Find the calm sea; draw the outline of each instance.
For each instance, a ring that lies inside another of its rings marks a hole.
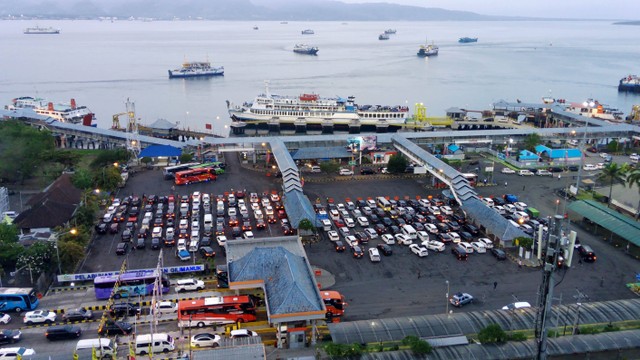
[[[240,103],[251,100],[264,90],[264,80],[270,80],[272,93],[295,95],[312,92],[325,96],[355,96],[358,103],[391,105],[425,103],[429,116],[443,116],[447,108],[454,106],[472,109],[486,109],[497,100],[540,102],[543,95],[581,102],[591,97],[628,113],[633,104],[640,104],[640,96],[617,92],[617,83],[622,76],[640,73],[640,32],[638,27],[613,25],[609,22],[292,22],[239,22],[39,21],[0,21],[0,42],[3,46],[0,62],[0,103],[5,104],[17,96],[38,96],[56,101],[74,99],[96,112],[100,127],[110,127],[113,114],[124,112],[127,97],[135,102],[138,117],[147,125],[161,117],[192,129],[204,129],[204,123],[212,123],[217,134],[230,123],[224,100]],[[192,61],[210,60],[213,65],[225,67],[225,77],[185,80],[168,78],[167,70],[178,67],[185,59]],[[22,29],[36,25],[56,27],[62,29],[61,35],[23,35]],[[426,59],[415,56],[419,46],[427,40],[440,46],[440,55]],[[292,53],[293,45],[302,42],[320,47],[318,57]],[[388,41],[379,41],[376,37],[388,27],[398,30]],[[462,36],[479,37],[477,44],[459,44],[456,40]],[[316,35],[302,35],[301,30],[314,29]]]

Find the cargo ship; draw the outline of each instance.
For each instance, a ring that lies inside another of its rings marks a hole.
[[[619,81],[618,91],[629,92],[633,92],[640,93],[640,77],[636,75],[629,75],[619,80],[621,81]]]
[[[37,114],[51,118],[61,122],[76,124],[80,124],[87,126],[96,126],[96,121],[95,114],[85,106],[77,106],[75,99],[72,98],[69,103],[56,103],[50,102],[44,99],[31,97],[26,96],[13,99],[10,105],[5,106],[5,109],[10,110],[28,109],[32,110]]]
[[[220,76],[224,75],[224,67],[212,67],[210,62],[185,62],[180,69],[168,70],[169,78],[184,78],[201,77]]]
[[[458,42],[461,43],[473,43],[478,41],[478,38],[462,37],[463,38],[459,38]]]
[[[405,124],[410,108],[402,106],[359,105],[355,103],[355,97],[351,96],[345,99],[340,97],[330,98],[324,98],[316,94],[310,94],[306,93],[298,96],[283,96],[270,93],[268,81],[265,86],[265,93],[257,96],[252,103],[246,102],[241,106],[227,101],[227,105],[230,117],[235,121],[250,124],[278,124],[282,126],[302,125],[312,127],[332,126],[338,130],[360,127],[376,129],[383,127],[389,127],[392,132]]]
[[[59,34],[61,30],[50,27],[46,28],[42,28],[37,26],[36,27],[30,28],[26,28],[23,33],[26,34]]]

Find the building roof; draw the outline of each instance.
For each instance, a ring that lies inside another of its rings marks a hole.
[[[74,186],[71,181],[72,174],[64,173],[55,180],[41,192],[31,197],[27,203],[28,206],[33,207],[39,204],[41,204],[49,200],[59,203],[70,204],[79,204],[82,196],[82,191]]]
[[[139,158],[146,157],[152,157],[150,158],[159,157],[173,157],[180,156],[182,153],[181,149],[179,148],[168,145],[150,145],[142,150],[138,156]]]
[[[266,359],[266,354],[264,344],[258,341],[257,338],[249,337],[250,338],[230,339],[237,343],[239,339],[248,344],[238,344],[234,346],[226,346],[223,344],[219,347],[215,349],[195,351],[193,353],[193,360],[251,360]],[[224,340],[220,342],[225,342]]]
[[[447,146],[448,151],[452,153],[454,153],[459,150],[460,150],[460,146],[459,146],[455,144],[451,144]]]
[[[495,211],[487,206],[484,202],[476,198],[470,198],[464,201],[463,200],[462,208],[469,217],[477,220],[481,220],[482,227],[486,229],[487,232],[492,234],[504,241],[508,241],[521,236],[527,236],[523,231],[513,226],[510,222]]]
[[[152,129],[163,130],[169,130],[177,128],[176,124],[172,123],[165,119],[160,118],[148,126],[146,127],[148,127]]]
[[[230,288],[259,287],[261,283],[265,292],[267,308],[267,314],[271,322],[295,321],[293,319],[323,319],[325,315],[325,307],[316,284],[315,277],[308,262],[304,249],[298,238],[294,236],[288,237],[265,238],[237,241],[228,241],[227,246],[227,263]]]
[[[519,158],[521,161],[524,160],[538,160],[540,157],[532,152],[528,150],[521,150],[519,154]]]
[[[582,154],[580,150],[574,148],[556,149],[552,149],[546,146],[542,145],[538,145],[534,148],[538,154],[546,153],[547,156],[552,159],[576,158],[580,158]]]
[[[312,222],[316,227],[321,225],[317,219],[316,214],[310,201],[306,195],[300,191],[295,190],[287,192],[283,195],[285,209],[290,222],[293,227],[297,229],[300,221],[306,218]]]
[[[40,193],[36,194],[29,200],[27,204],[29,208],[18,215],[14,221],[19,227],[24,229],[37,228],[51,228],[63,225],[71,219],[81,199],[82,191],[74,186],[71,182],[71,174],[63,174]]]
[[[294,160],[324,159],[347,158],[353,156],[353,153],[344,147],[340,146],[333,146],[331,147],[309,147],[291,151],[291,155]]]
[[[640,246],[640,225],[636,221],[613,210],[601,204],[591,200],[583,200],[572,202],[568,207],[569,210],[573,211],[603,227],[637,246]]]

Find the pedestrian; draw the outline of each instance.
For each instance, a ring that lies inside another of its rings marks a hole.
[[[483,182],[486,187],[487,183],[487,179],[485,179],[487,178],[483,179]]]
[[[558,181],[562,180],[561,179],[561,174],[559,174],[558,177]]]
[[[522,268],[522,260],[520,259],[519,258],[518,263],[519,268]]]
[[[526,185],[523,185],[522,191],[524,192],[526,187]]]
[[[421,272],[419,269],[417,272],[417,278],[420,279],[421,277]]]
[[[583,258],[579,257],[579,264],[582,265],[582,259]]]
[[[504,184],[505,188],[506,188],[508,184],[506,180]]]
[[[493,285],[494,287],[493,286],[494,290],[496,289],[498,284],[497,281],[494,281]]]

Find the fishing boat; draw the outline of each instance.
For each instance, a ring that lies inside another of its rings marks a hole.
[[[310,35],[314,34],[314,30],[310,29],[306,29],[301,32],[304,35]]]
[[[619,81],[618,91],[631,92],[640,92],[640,76],[634,75],[629,75],[619,80],[621,81]]]
[[[429,44],[421,45],[417,54],[420,57],[426,57],[438,55],[439,47],[435,45],[432,43],[433,44]]]
[[[396,29],[388,29],[384,31],[384,33],[389,35],[390,34],[396,34]]]
[[[384,33],[383,33],[379,35],[378,39],[381,40],[389,40],[389,38],[390,38],[388,34]]]
[[[201,77],[220,76],[224,75],[224,66],[216,67],[211,67],[210,62],[185,62],[180,69],[168,70],[169,78],[184,78]]]
[[[51,27],[43,28],[36,26],[37,27],[27,28],[24,30],[24,34],[58,34],[60,33],[60,29],[56,29]]]
[[[364,127],[390,126],[398,128],[405,123],[408,115],[409,107],[403,106],[359,105],[355,103],[355,97],[350,96],[345,99],[341,97],[325,98],[313,93],[304,93],[298,96],[287,96],[271,94],[268,80],[265,84],[265,93],[258,95],[253,102],[246,102],[241,105],[236,105],[229,101],[227,103],[229,114],[234,121],[256,125],[261,124],[276,123],[283,126],[303,123],[310,126],[322,126],[329,125],[338,128],[347,128],[355,124]]]
[[[473,43],[478,41],[478,38],[462,37],[463,38],[459,38],[458,42],[461,43]]]
[[[258,30],[259,29],[258,26],[253,26],[253,30]]]
[[[296,44],[293,50],[295,53],[309,55],[316,55],[319,50],[318,47],[308,46],[310,45],[304,44]]]
[[[81,123],[87,126],[96,126],[95,121],[96,121],[95,114],[85,106],[77,106],[76,100],[72,98],[69,103],[58,103],[50,102],[44,99],[26,96],[13,99],[10,105],[4,106],[8,110],[16,110],[25,109],[34,111],[36,114],[48,117],[56,120],[62,122],[77,124]]]

